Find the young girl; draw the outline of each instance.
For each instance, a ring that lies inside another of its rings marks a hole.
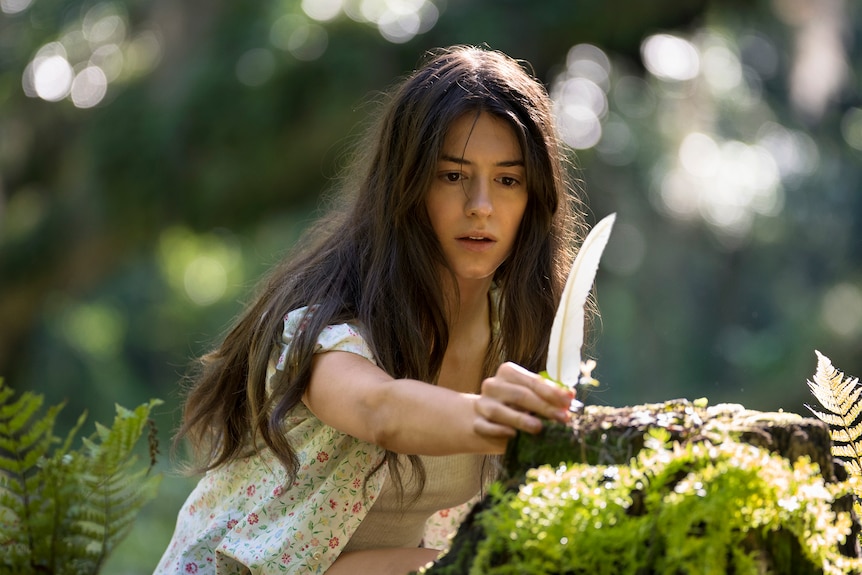
[[[357,151],[354,172],[342,182],[343,205],[308,233],[299,252],[273,272],[255,301],[216,350],[202,358],[200,373],[187,398],[180,436],[191,440],[207,472],[181,509],[173,538],[155,572],[159,574],[216,573],[346,573],[405,574],[437,558],[492,470],[485,456],[501,454],[516,431],[539,432],[542,418],[566,421],[572,395],[534,373],[544,368],[550,327],[571,261],[574,231],[584,227],[575,214],[546,90],[515,61],[498,52],[458,46],[435,53],[391,94],[377,123]]]

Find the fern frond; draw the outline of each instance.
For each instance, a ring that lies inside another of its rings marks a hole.
[[[834,456],[841,458],[846,459],[845,464],[850,465],[854,465],[862,469],[862,465],[856,459],[856,454],[862,450],[862,443],[858,442],[851,445],[849,444],[834,444],[831,451]]]
[[[45,553],[46,539],[38,535],[46,530],[51,531],[54,516],[51,501],[41,497],[43,479],[40,473],[39,464],[44,461],[56,439],[53,433],[54,423],[62,405],[50,407],[43,416],[38,414],[43,404],[43,397],[29,392],[22,393],[15,401],[11,389],[0,380],[0,461],[3,476],[2,493],[2,514],[4,519],[0,523],[0,546],[13,548],[22,555],[22,559],[39,557]]]
[[[52,406],[44,416],[37,418],[36,414],[44,402],[41,397],[26,391],[16,401],[0,405],[0,449],[5,457],[3,469],[20,483],[35,467],[37,461],[46,455],[55,439],[53,429],[56,418],[62,406]],[[3,393],[3,398],[8,399],[11,395]]]
[[[84,448],[88,456],[89,465],[83,477],[88,496],[76,513],[77,524],[76,537],[87,542],[88,547],[98,544],[102,551],[100,555],[93,558],[95,571],[99,568],[109,554],[128,532],[140,509],[155,495],[162,476],[147,477],[149,466],[134,471],[138,459],[133,450],[149,422],[149,412],[161,401],[153,400],[148,404],[144,404],[132,411],[116,405],[116,414],[112,427],[97,425],[95,437],[84,439]]]
[[[850,473],[855,476],[862,476],[862,421],[859,416],[862,412],[862,389],[857,378],[845,378],[844,374],[834,368],[829,358],[815,350],[818,360],[817,369],[812,381],[808,381],[809,388],[814,396],[828,413],[806,406],[815,416],[829,425],[831,437],[833,441],[832,454],[842,460]]]
[[[833,429],[830,430],[831,439],[835,442],[850,444],[853,444],[855,440],[862,437],[862,422],[861,422],[849,428]],[[862,442],[858,445],[862,448]],[[858,453],[862,453],[861,449]]]
[[[84,496],[80,476],[85,468],[85,458],[78,452],[69,450],[71,432],[62,448],[53,454],[51,458],[42,463],[43,490],[42,495],[46,501],[52,502],[53,518],[53,528],[46,536],[46,540],[50,543],[49,547],[39,558],[45,571],[58,575],[69,572],[68,567],[79,554],[77,549],[66,542],[66,535],[73,526],[73,512]],[[78,421],[73,432],[83,423],[83,415]]]
[[[818,400],[824,408],[840,417],[846,418],[859,398],[862,389],[858,384],[858,379],[844,378],[843,374],[835,369],[828,357],[815,350],[818,360],[817,370],[812,381],[808,381],[808,385],[812,393]]]
[[[55,436],[53,430],[57,414],[62,406],[50,407],[41,415],[43,400],[41,396],[26,392],[13,401],[14,392],[0,381],[0,550],[0,573],[49,573],[55,575],[97,574],[108,555],[128,532],[143,505],[154,497],[162,476],[148,476],[158,450],[151,427],[148,434],[149,465],[138,465],[134,449],[145,428],[150,425],[149,413],[161,401],[153,400],[131,411],[117,405],[117,415],[112,427],[97,424],[94,436],[83,439],[82,449],[72,451],[71,446],[86,417],[82,415],[64,440]]]
[[[807,405],[806,406],[817,418],[826,423],[831,427],[841,428],[845,423],[845,418],[831,413],[822,412],[814,409],[811,406]]]

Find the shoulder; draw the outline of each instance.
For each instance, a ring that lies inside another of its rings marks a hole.
[[[376,364],[374,357],[358,322],[348,322],[344,323],[328,325],[323,328],[317,338],[313,353],[321,353],[329,351],[345,351],[359,355]],[[314,311],[313,307],[302,307],[289,312],[284,318],[284,326],[281,336],[281,351],[276,365],[276,369],[283,369],[287,351],[297,335],[306,328]]]

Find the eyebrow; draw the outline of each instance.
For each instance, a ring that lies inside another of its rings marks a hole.
[[[446,161],[458,164],[467,165],[472,165],[472,162],[464,158],[450,155],[445,153],[440,156],[440,161]],[[524,161],[520,159],[516,160],[508,160],[495,163],[495,166],[500,167],[524,167]]]

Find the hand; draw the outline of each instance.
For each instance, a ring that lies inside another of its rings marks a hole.
[[[556,420],[565,423],[570,419],[569,405],[574,397],[574,392],[559,387],[539,375],[511,362],[501,364],[494,376],[482,381],[481,394],[475,405],[476,417],[473,430],[479,435],[491,438],[504,438],[513,437],[518,430],[533,433],[539,432],[543,426],[540,418]]]

